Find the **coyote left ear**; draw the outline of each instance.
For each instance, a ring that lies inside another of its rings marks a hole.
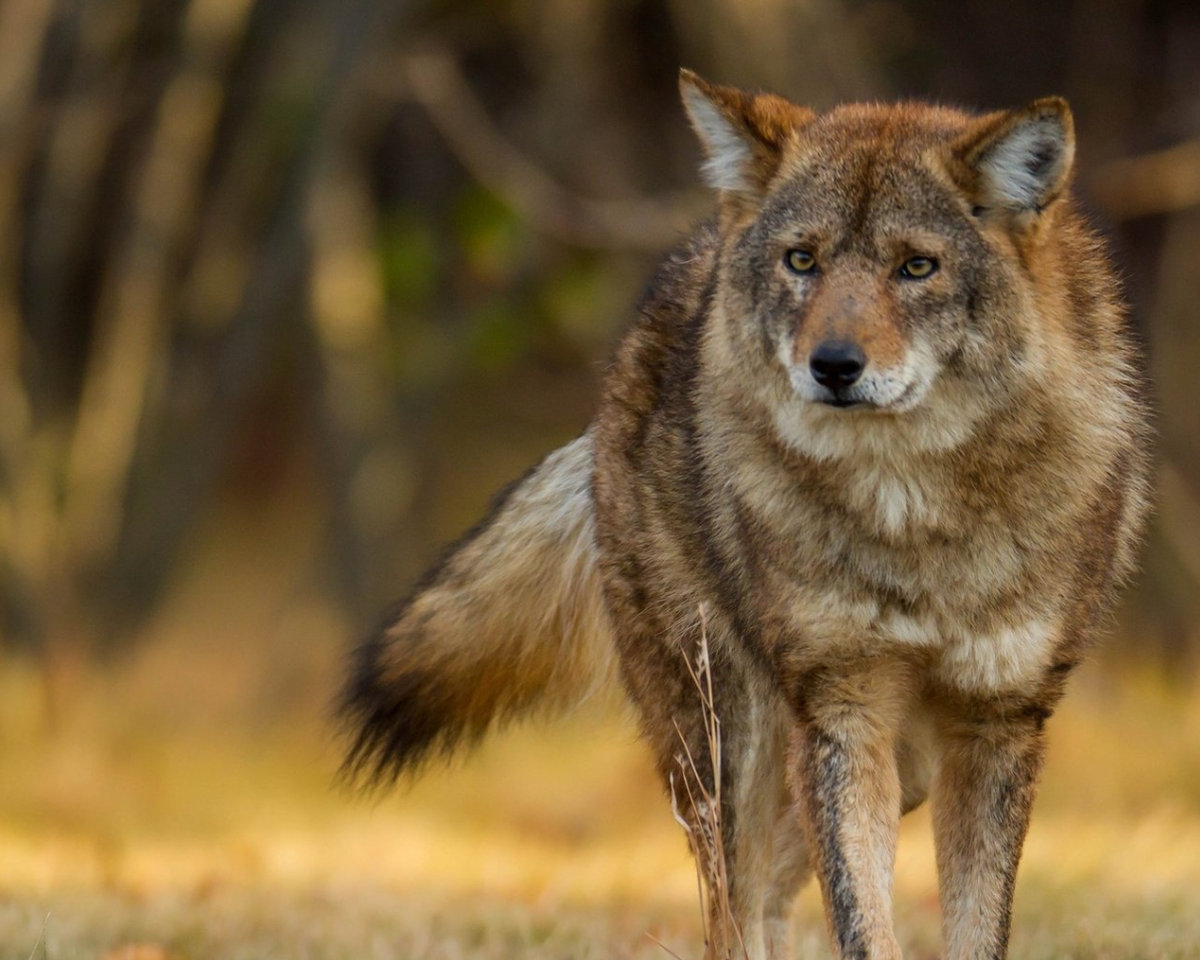
[[[787,141],[797,131],[814,119],[814,113],[773,94],[744,92],[735,88],[711,84],[685,68],[680,74],[681,95],[690,120],[707,154],[703,172],[706,183],[719,190],[747,194],[762,194],[777,170]]]
[[[1074,160],[1074,131],[1072,115],[1066,100],[1056,97],[1038,99],[1024,109],[981,118],[951,146],[951,173],[977,205],[987,208],[999,207],[1015,213],[1039,213],[1062,193],[1069,180]]]

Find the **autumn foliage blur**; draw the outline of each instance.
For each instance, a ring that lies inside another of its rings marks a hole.
[[[154,640],[143,628],[206,527],[226,512],[284,501],[322,529],[304,588],[322,592],[357,626],[398,593],[441,542],[469,523],[493,489],[586,424],[603,361],[656,257],[709,203],[694,176],[697,153],[677,105],[676,72],[684,64],[725,83],[771,88],[820,109],[848,99],[914,97],[993,108],[1062,92],[1077,112],[1080,193],[1111,234],[1138,329],[1145,335],[1160,412],[1161,505],[1146,548],[1145,573],[1122,615],[1115,656],[1146,658],[1173,675],[1196,665],[1200,641],[1200,411],[1194,372],[1200,359],[1200,10],[1189,0],[933,4],[931,0],[6,0],[0,8],[0,641],[42,664],[51,694],[75,666]]]

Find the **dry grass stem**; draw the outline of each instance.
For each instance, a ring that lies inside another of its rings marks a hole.
[[[679,725],[674,724],[683,750],[677,757],[684,790],[693,816],[691,820],[681,813],[674,774],[670,779],[673,816],[684,830],[696,863],[697,883],[705,941],[710,957],[748,959],[748,952],[732,908],[722,825],[722,781],[721,726],[715,703],[705,607],[699,606],[700,635],[694,660],[683,650],[684,661],[700,700],[704,722],[705,742],[711,766],[712,785],[710,790],[700,772],[688,741]]]

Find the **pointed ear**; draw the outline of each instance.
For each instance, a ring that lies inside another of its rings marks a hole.
[[[1072,114],[1066,101],[1057,97],[1038,99],[1024,109],[984,117],[974,123],[951,147],[951,173],[975,204],[987,208],[1001,208],[1014,213],[1039,213],[1064,192],[1071,175],[1074,157],[1074,130]]]
[[[778,168],[786,141],[795,133],[814,119],[813,112],[772,94],[756,94],[709,83],[685,68],[680,75],[680,88],[685,109],[707,155],[702,171],[707,183],[718,190],[762,195]]]

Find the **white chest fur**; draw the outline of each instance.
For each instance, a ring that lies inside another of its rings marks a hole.
[[[918,475],[905,475],[886,463],[876,462],[866,464],[852,473],[844,489],[844,494],[850,507],[883,534],[893,536],[902,535],[907,529],[936,527],[942,510],[941,494]]]
[[[781,440],[820,462],[824,477],[807,485],[748,456],[734,465],[732,483],[742,502],[792,545],[787,551],[797,562],[781,565],[771,585],[783,599],[790,630],[806,649],[797,656],[817,662],[843,656],[913,654],[928,664],[937,682],[966,692],[984,695],[1020,689],[1036,682],[1050,664],[1058,637],[1061,585],[1041,581],[1031,590],[1031,545],[1040,542],[1041,509],[1019,514],[983,506],[943,447],[922,434],[923,443],[904,443],[873,420],[863,420],[864,429],[819,431],[790,419],[778,425]],[[838,509],[831,509],[829,497],[839,500]]]
[[[918,654],[929,666],[937,682],[966,693],[993,694],[1023,689],[1036,682],[1048,669],[1059,634],[1055,620],[1032,605],[1018,602],[990,612],[980,608],[969,591],[949,589],[928,599],[917,613],[903,613],[892,604],[858,590],[842,590],[834,579],[798,589],[791,607],[795,633],[805,638],[810,654],[815,660],[844,657]]]
[[[933,669],[939,682],[964,692],[993,694],[1020,689],[1036,682],[1049,665],[1057,632],[1051,624],[1039,618],[1032,618],[1013,624],[997,624],[987,631],[972,630],[968,625],[941,618],[919,618],[893,614],[876,621],[875,633],[881,648],[923,647],[933,652]]]
[[[962,633],[948,638],[941,648],[937,666],[938,678],[945,684],[967,692],[996,693],[1024,688],[1037,681],[1049,666],[1056,634],[1051,624],[1037,618],[983,634]]]
[[[1056,623],[1025,608],[1009,609],[1007,618],[998,614],[986,619],[987,626],[981,629],[978,611],[967,617],[952,601],[918,614],[907,614],[862,594],[842,592],[827,582],[820,587],[813,585],[795,590],[790,606],[792,630],[803,639],[805,658],[816,662],[847,657],[918,654],[928,662],[937,682],[965,692],[988,694],[1020,689],[1036,682],[1049,665],[1059,633]]]

